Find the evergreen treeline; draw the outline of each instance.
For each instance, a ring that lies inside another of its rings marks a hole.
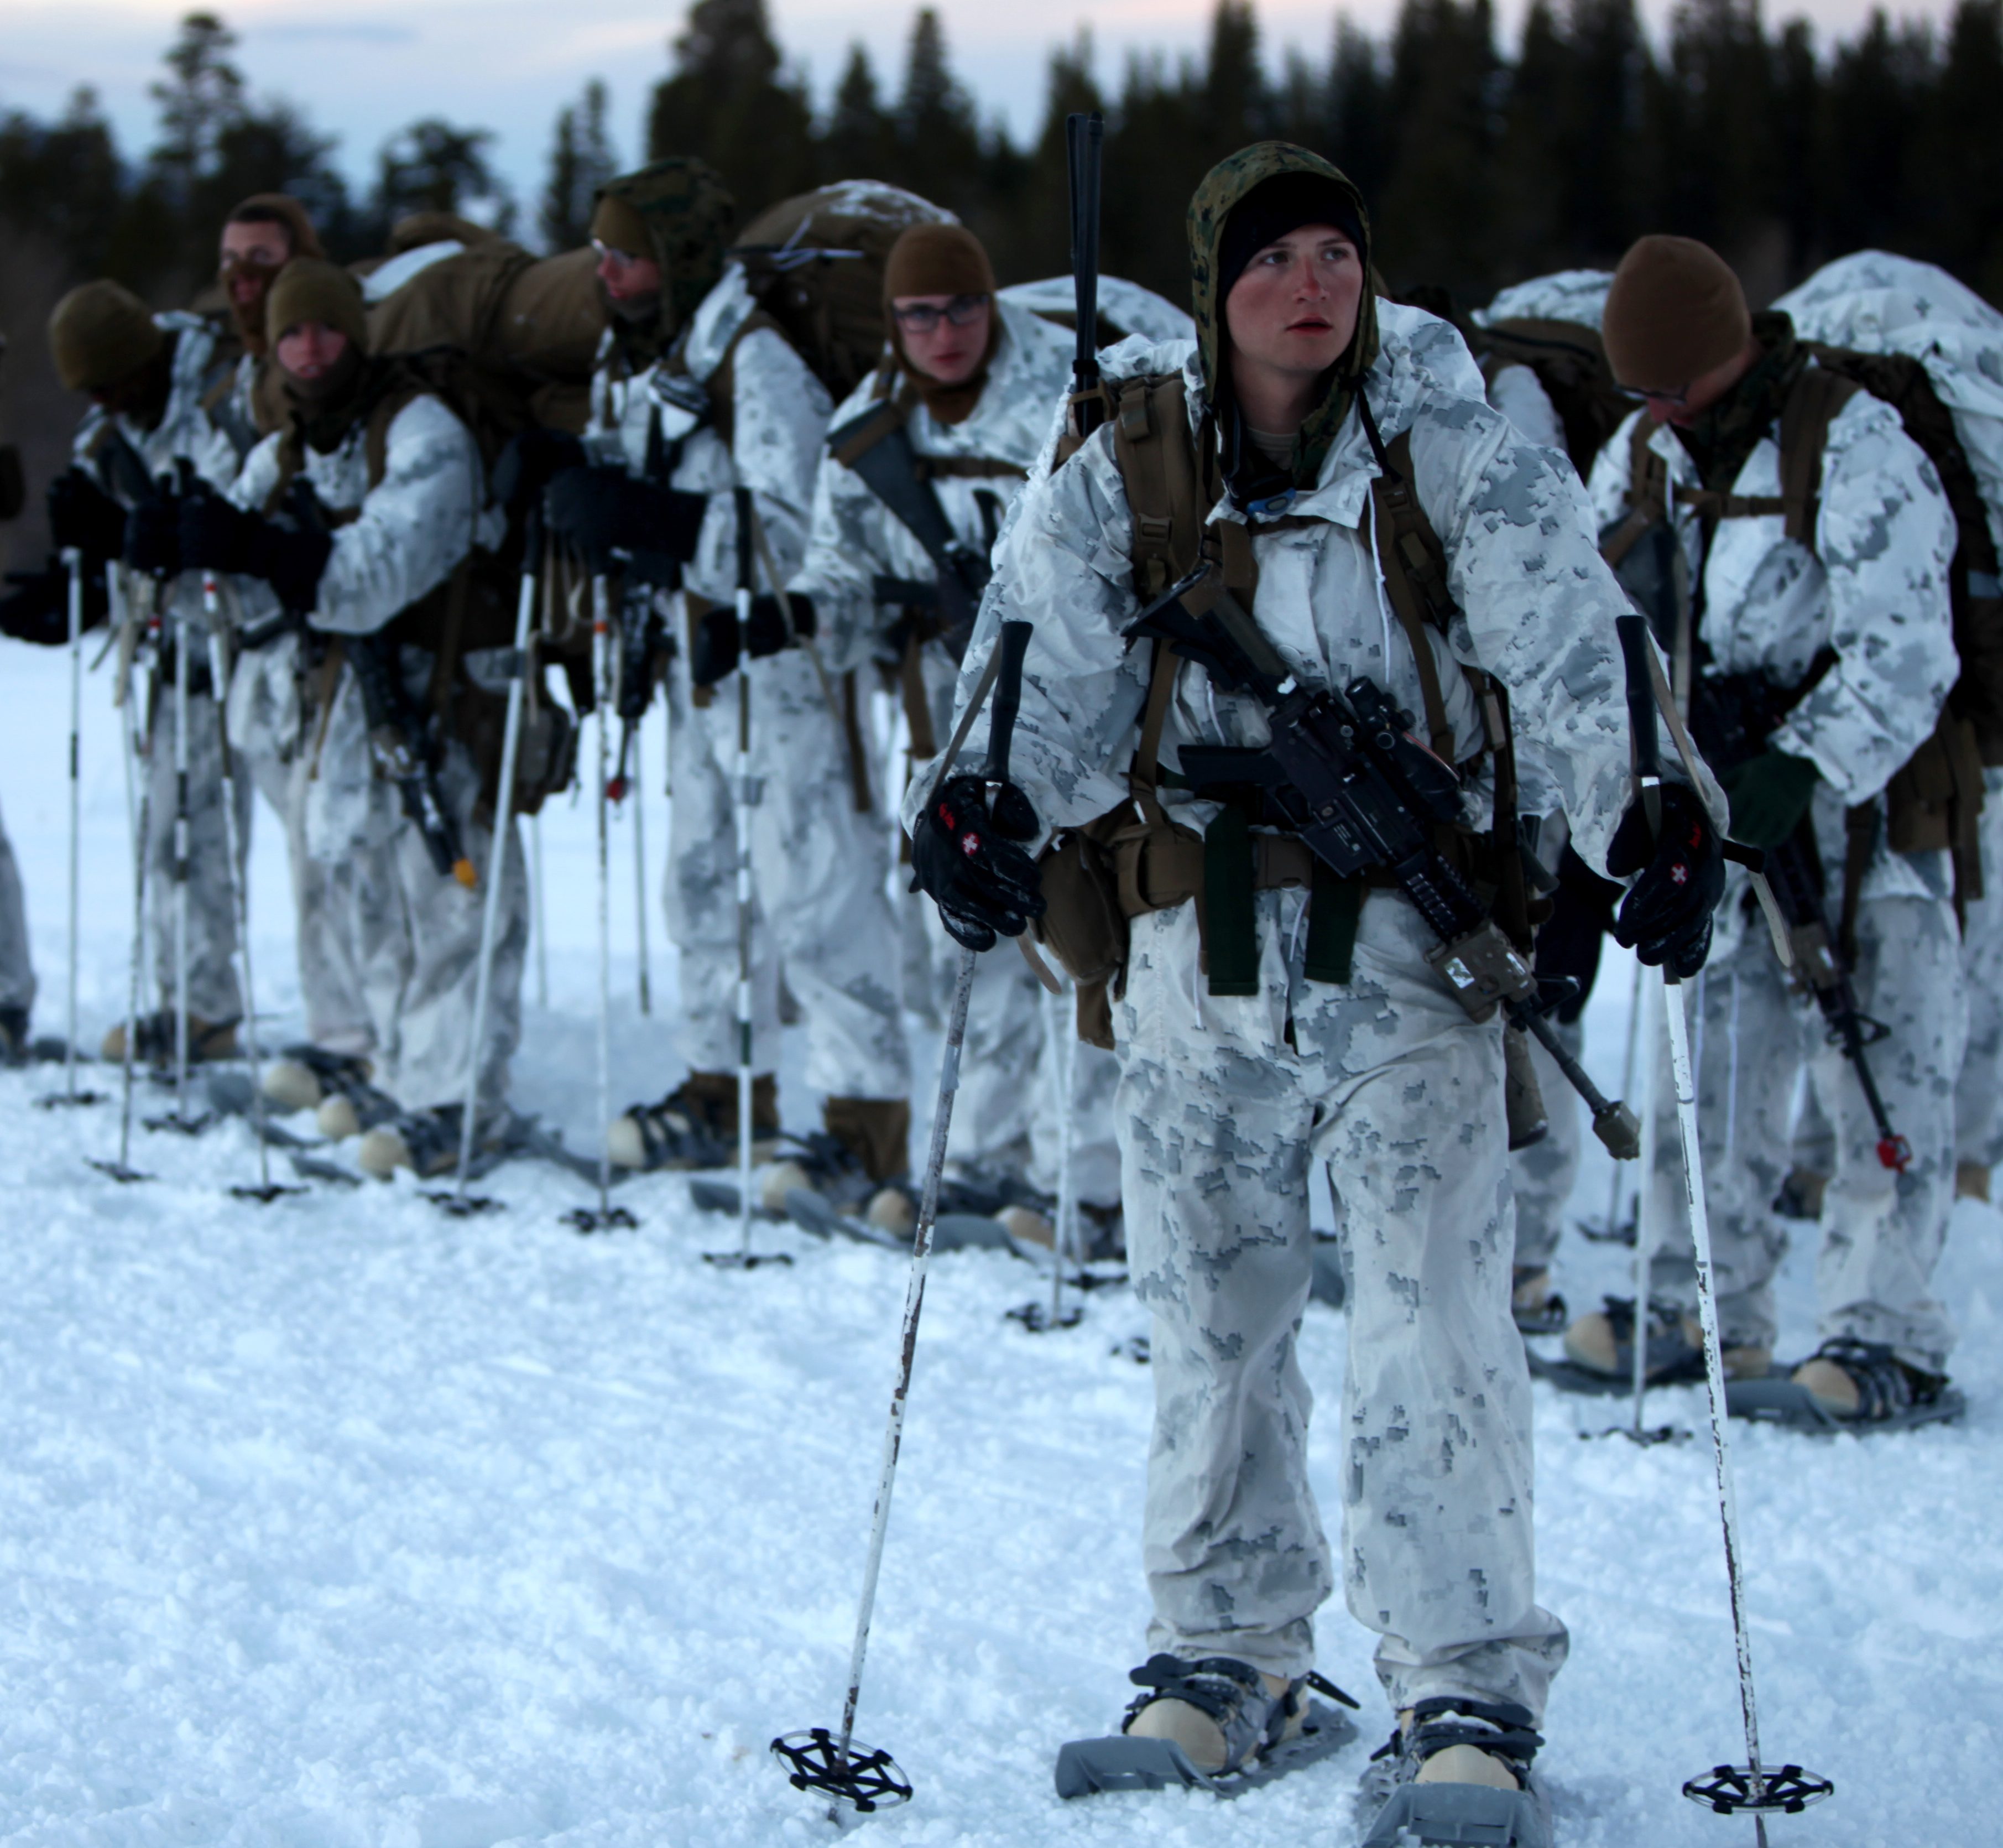
[[[700,152],[722,170],[748,215],[772,199],[831,178],[872,176],[910,187],[956,210],[987,238],[1005,276],[1052,273],[1067,267],[1062,117],[1074,108],[1105,110],[1106,267],[1180,296],[1183,209],[1195,180],[1218,156],[1260,135],[1281,135],[1325,151],[1362,184],[1380,229],[1379,266],[1391,283],[1443,282],[1471,300],[1511,280],[1571,264],[1610,264],[1639,233],[1666,229],[1706,238],[1738,263],[1756,297],[1768,296],[1830,255],[1871,243],[1935,261],[2003,303],[2003,0],[1959,0],[1944,28],[1874,16],[1855,38],[1824,47],[1801,19],[1770,29],[1756,0],[1683,0],[1659,44],[1645,33],[1633,0],[1533,0],[1512,56],[1498,42],[1491,0],[1408,0],[1383,41],[1338,16],[1324,59],[1291,53],[1277,82],[1266,72],[1250,0],[1221,0],[1200,57],[1130,58],[1115,89],[1100,88],[1087,38],[1052,52],[1044,124],[1027,147],[982,117],[953,71],[938,15],[918,11],[894,89],[855,46],[825,112],[817,114],[773,37],[763,0],[695,0],[647,115],[647,153]],[[81,90],[59,121],[0,114],[0,227],[13,250],[40,246],[72,275],[111,273],[166,299],[207,275],[222,211],[250,191],[284,188],[309,201],[339,256],[376,250],[393,218],[421,206],[463,210],[511,226],[516,208],[489,166],[487,132],[434,119],[414,123],[379,152],[373,184],[358,197],[330,163],[331,143],[288,106],[253,101],[231,58],[234,37],[215,16],[185,18],[158,82],[159,138],[142,159],[122,157],[93,95]],[[582,238],[593,187],[614,166],[603,86],[595,83],[558,116],[546,184],[526,233],[561,247]]]

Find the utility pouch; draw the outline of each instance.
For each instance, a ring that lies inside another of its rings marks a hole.
[[[1509,1026],[1504,1031],[1505,1097],[1508,1150],[1512,1153],[1543,1141],[1549,1132],[1549,1125],[1537,1076],[1529,1048],[1527,1033],[1522,1029]]]

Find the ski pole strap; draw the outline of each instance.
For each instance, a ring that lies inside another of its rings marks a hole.
[[[988,756],[984,775],[985,781],[998,784],[1008,782],[1013,731],[1018,718],[1024,659],[1033,632],[1033,625],[1019,619],[1003,621],[997,653],[999,665],[991,719]]]

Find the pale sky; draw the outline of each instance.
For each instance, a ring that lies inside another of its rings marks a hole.
[[[495,130],[497,163],[526,205],[539,190],[556,111],[595,75],[610,85],[617,149],[624,161],[637,159],[647,94],[667,66],[666,41],[679,28],[684,5],[640,0],[215,0],[214,7],[241,39],[236,56],[254,93],[292,101],[320,131],[339,136],[337,159],[354,181],[366,180],[380,143],[407,122],[426,114]],[[1100,81],[1114,89],[1127,54],[1136,49],[1177,53],[1201,43],[1215,0],[939,0],[953,67],[985,116],[1003,114],[1019,139],[1039,123],[1049,51],[1085,25],[1094,33]],[[129,157],[151,144],[155,117],[145,91],[188,0],[8,0],[0,40],[0,107],[53,115],[80,82],[96,87]],[[823,101],[855,38],[867,44],[886,90],[896,85],[916,0],[770,0],[780,44]],[[1337,9],[1323,0],[1263,0],[1257,8],[1267,56],[1275,65],[1289,45],[1325,59]],[[1782,0],[1769,16],[1809,16],[1823,39],[1849,35],[1870,10],[1868,0]],[[1351,15],[1379,36],[1395,13],[1397,0],[1352,0]],[[1942,16],[1952,0],[1892,0],[1894,12]],[[1501,0],[1509,38],[1522,5]],[[1649,19],[1666,17],[1668,0],[1643,0]]]

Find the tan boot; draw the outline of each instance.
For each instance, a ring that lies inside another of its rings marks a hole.
[[[1991,1170],[1987,1165],[1967,1161],[1957,1163],[1956,1178],[1956,1198],[1970,1199],[1987,1204],[1991,1199]]]
[[[396,1124],[393,1122],[378,1125],[362,1136],[356,1154],[357,1164],[365,1173],[380,1181],[388,1181],[397,1167],[416,1167],[411,1150]]]
[[[239,1051],[236,1022],[213,1023],[191,1010],[187,1018],[188,1058],[191,1064],[236,1057]],[[140,1017],[135,1056],[157,1065],[172,1064],[175,1051],[174,1015],[168,1010]],[[123,1062],[126,1056],[127,1024],[120,1021],[108,1031],[101,1043],[100,1056],[107,1062]]]
[[[1521,1790],[1521,1782],[1506,1761],[1472,1744],[1457,1744],[1445,1747],[1428,1756],[1411,1778],[1414,1783],[1460,1783],[1505,1790]],[[1400,1734],[1409,1734],[1414,1716],[1412,1710],[1405,1710],[1397,1716]]]
[[[695,1071],[657,1104],[634,1108],[613,1121],[607,1132],[607,1155],[612,1164],[630,1171],[708,1166],[734,1156],[736,1148],[738,1078],[736,1073]],[[753,1156],[768,1157],[780,1130],[774,1075],[755,1075],[753,1087]]]
[[[316,1110],[324,1096],[319,1078],[309,1066],[298,1059],[280,1058],[264,1069],[261,1090],[268,1106],[287,1115],[304,1110]]]
[[[823,1122],[827,1132],[856,1157],[869,1179],[881,1185],[908,1171],[911,1108],[907,1100],[829,1097],[823,1104]]]
[[[341,1141],[361,1132],[360,1116],[352,1101],[345,1093],[336,1092],[322,1101],[316,1111],[316,1127],[320,1135],[330,1140]]]
[[[1632,1314],[1631,1307],[1623,1302],[1617,1311],[1599,1310],[1575,1319],[1565,1332],[1564,1346],[1567,1357],[1585,1370],[1613,1377],[1626,1377],[1631,1370]],[[1701,1329],[1695,1317],[1685,1314],[1670,1328],[1656,1315],[1648,1338],[1653,1357],[1646,1370],[1648,1384],[1667,1384],[1703,1378]],[[1727,1379],[1764,1378],[1771,1370],[1771,1349],[1750,1344],[1725,1346],[1721,1357]]]
[[[1148,1702],[1124,1729],[1128,1737],[1163,1739],[1179,1746],[1196,1771],[1213,1776],[1225,1769],[1229,1754],[1223,1728],[1208,1712],[1186,1701],[1164,1697]],[[1278,1700],[1286,1695],[1289,1685],[1285,1678],[1263,1675],[1261,1678],[1269,1696]],[[1304,1720],[1306,1703],[1304,1700],[1288,1721],[1289,1731],[1298,1731]]]
[[[1512,1312],[1517,1326],[1523,1333],[1543,1335],[1560,1332],[1567,1325],[1565,1300],[1552,1288],[1550,1269],[1545,1265],[1516,1266],[1512,1272]]]
[[[1012,1238],[1047,1249],[1054,1248],[1055,1227],[1050,1219],[1032,1208],[1018,1204],[1005,1206],[995,1216]]]

